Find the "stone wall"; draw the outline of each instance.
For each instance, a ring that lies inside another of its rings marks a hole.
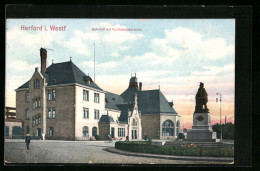
[[[142,127],[142,139],[144,139],[144,136],[147,135],[148,137],[148,139],[159,139],[158,134],[159,132],[160,134],[160,115],[158,114],[146,114],[141,116],[142,122],[141,121]]]
[[[46,87],[46,135],[45,139],[57,139],[74,140],[75,138],[75,115],[74,111],[75,97],[75,85],[69,85],[65,86],[58,86]],[[54,118],[48,118],[48,108],[51,107],[55,107],[56,111],[56,117]],[[55,89],[56,93],[56,99],[54,100],[48,100],[48,90],[53,90],[51,89]],[[49,136],[50,127],[53,127],[53,137]]]
[[[29,120],[27,120],[25,119],[26,115],[26,109],[30,107],[30,102],[26,102],[26,98],[25,96],[26,92],[30,91],[29,90],[29,89],[27,90],[22,90],[16,91],[16,119],[20,119],[20,120],[24,121],[24,125],[29,125]],[[25,131],[24,126],[22,126],[22,128],[23,134],[21,135],[25,135],[26,133],[26,129]],[[10,132],[10,129],[9,130]]]

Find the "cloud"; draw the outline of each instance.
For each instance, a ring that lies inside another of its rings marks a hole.
[[[20,71],[34,71],[35,68],[40,66],[39,65],[38,63],[29,64],[27,61],[18,60],[14,60],[16,61],[12,61],[7,67],[8,67],[7,73],[9,69],[10,70],[15,70],[19,72]]]
[[[165,40],[168,45],[172,46],[176,46],[182,48],[193,48],[199,44],[200,44],[202,35],[200,33],[196,32],[193,31],[187,28],[180,27],[175,29],[174,29],[170,31],[169,30],[165,30],[165,36],[166,34]]]
[[[6,46],[7,54],[8,58],[16,58],[19,56],[20,60],[22,57],[23,59],[28,58],[28,54],[32,54],[36,53],[35,49],[40,49],[40,47],[49,48],[50,48],[51,43],[63,40],[64,36],[65,35],[61,32],[56,33],[54,32],[49,32],[46,34],[47,33],[43,31],[35,32],[23,31],[18,29],[17,27],[12,27],[14,28],[7,29],[6,36]],[[27,54],[26,56],[24,55],[23,57],[23,54]],[[38,51],[37,51],[38,54],[40,52]]]
[[[80,54],[84,55],[89,56],[91,53],[88,46],[86,44],[81,37],[74,37],[69,40],[64,42],[65,41],[59,41],[58,43],[66,47],[67,48],[68,48],[77,53]]]
[[[73,32],[73,36],[67,41],[58,41],[58,43],[70,49],[79,54],[87,56],[91,55],[93,51],[93,44],[95,43],[105,51],[107,55],[117,57],[119,56],[119,51],[124,51],[129,49],[129,47],[125,46],[123,46],[123,43],[130,42],[134,41],[143,37],[145,36],[142,34],[137,34],[126,31],[83,31],[76,29]],[[95,25],[99,28],[126,28],[126,26],[118,25],[112,25],[108,23],[106,23],[102,22]],[[90,29],[85,29],[88,30]]]

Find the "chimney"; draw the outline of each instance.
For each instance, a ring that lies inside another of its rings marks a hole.
[[[40,49],[41,64],[41,72],[45,72],[46,70],[46,66],[47,54],[47,50],[43,48]]]
[[[142,90],[142,82],[139,82],[139,89]]]

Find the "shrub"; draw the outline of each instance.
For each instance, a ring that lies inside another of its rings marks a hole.
[[[171,146],[157,146],[151,145],[151,143],[143,141],[141,142],[133,142],[129,141],[131,142],[116,142],[115,144],[115,148],[118,149],[127,151],[145,153],[160,154],[173,155],[194,156],[223,157],[233,157],[234,155],[234,148],[227,148],[207,147],[197,147],[194,145],[189,145],[185,147]]]
[[[95,138],[97,140],[102,140],[102,137],[100,135],[96,135]]]

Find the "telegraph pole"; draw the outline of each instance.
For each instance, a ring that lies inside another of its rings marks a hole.
[[[222,129],[221,116],[221,104],[222,98],[222,94],[218,93],[215,94],[220,96],[219,100],[220,98],[220,140],[222,143]],[[217,103],[218,99],[218,97],[216,100]]]

